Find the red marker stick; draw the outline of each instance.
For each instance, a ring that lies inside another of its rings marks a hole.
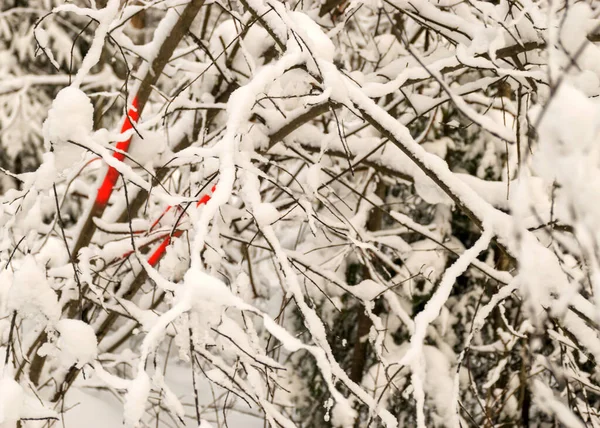
[[[168,246],[171,242],[172,238],[176,238],[181,236],[184,232],[181,230],[176,230],[171,236],[167,236],[159,246],[155,250],[148,259],[148,263],[152,266],[155,267],[164,255]],[[211,194],[204,194],[198,202],[196,206],[199,206],[207,203],[211,198]],[[211,193],[215,191],[216,185],[212,186]],[[168,210],[172,207],[168,207],[167,210]]]
[[[109,166],[109,167],[102,184],[98,190],[94,205],[105,207],[113,191],[119,176],[119,172],[113,167]],[[121,130],[121,134],[133,128],[133,124],[138,122],[139,117],[137,96],[133,98],[132,104],[124,121]],[[113,157],[120,161],[124,161],[125,155],[121,152],[126,152],[130,146],[132,137],[127,138],[127,139],[117,142],[116,149],[121,150],[113,152]]]

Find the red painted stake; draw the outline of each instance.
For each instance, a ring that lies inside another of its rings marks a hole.
[[[183,234],[183,230],[176,230],[171,236],[167,236],[159,246],[155,250],[151,255],[148,260],[149,264],[154,267],[159,262],[166,252],[167,247],[171,243],[171,239],[179,237]],[[211,199],[211,195],[205,193],[195,206],[199,206],[207,203]],[[212,194],[215,190],[217,185],[213,185],[211,192]],[[160,218],[154,223],[153,227],[157,224]],[[169,210],[172,207],[168,207],[165,212]],[[161,217],[165,214],[163,213]]]
[[[109,166],[103,182],[98,191],[94,205],[105,207],[107,204],[119,176],[119,172],[114,168]],[[121,133],[125,132],[133,128],[133,124],[138,122],[139,117],[137,96],[133,98],[132,104],[124,121],[121,129]],[[132,137],[127,138],[127,139],[117,142],[116,147],[120,152],[115,151],[112,156],[120,161],[124,160],[125,156],[123,152],[127,151],[130,145]]]

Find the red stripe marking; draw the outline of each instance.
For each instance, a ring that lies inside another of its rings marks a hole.
[[[103,182],[98,191],[95,202],[95,206],[105,207],[112,193],[117,180],[119,176],[119,172],[114,168],[109,166]],[[138,122],[139,116],[137,95],[133,100],[127,115],[124,120],[121,130],[121,134],[133,128],[133,124]],[[127,138],[127,139],[117,142],[116,149],[126,152],[131,144],[131,137]],[[126,156],[122,153],[114,152],[112,156],[122,162]]]
[[[158,264],[158,263],[164,255],[168,246],[171,242],[171,236],[167,236],[160,245],[156,249],[152,254],[148,260],[148,263],[153,267]],[[197,206],[205,204],[211,199],[211,195],[206,194],[198,201]],[[173,233],[172,237],[176,238],[181,236],[184,232],[181,230],[177,230]],[[216,185],[213,185],[211,192],[214,192],[216,189]]]
[[[197,206],[197,207],[201,205],[205,204],[211,199],[211,195],[207,194],[206,194],[198,201]],[[216,185],[213,185],[211,189],[211,193],[215,193],[214,192],[216,189]]]
[[[150,257],[148,260],[149,265],[155,267],[166,252],[166,248],[167,248],[171,241],[171,236],[167,236],[159,246]],[[183,234],[183,230],[176,230],[172,235],[175,239]]]
[[[151,231],[157,226],[160,221],[172,207],[173,206],[168,206],[158,218],[154,221],[149,230],[150,231]]]

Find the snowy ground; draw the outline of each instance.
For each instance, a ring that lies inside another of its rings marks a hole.
[[[64,428],[98,428],[117,427],[123,425],[123,403],[110,391],[87,387],[85,385],[93,385],[93,379],[81,377],[76,386],[67,393],[64,418]],[[156,418],[148,414],[144,420],[148,426],[168,428],[177,426],[196,427],[191,369],[188,365],[172,363],[168,366],[165,380],[186,408],[186,415],[191,417],[185,419],[185,425],[172,419],[164,412],[157,424]],[[215,396],[221,402],[227,391],[200,379],[199,392],[199,400],[201,411],[201,418],[206,422],[200,427],[205,428],[217,428],[225,425],[222,407],[218,406],[218,414],[211,405],[215,402]],[[244,402],[229,394],[227,399],[228,407],[234,406],[225,413],[227,424],[230,428],[238,427],[249,428],[264,428],[264,419],[253,409],[249,409]]]

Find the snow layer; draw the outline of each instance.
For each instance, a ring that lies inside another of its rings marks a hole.
[[[97,354],[97,341],[94,331],[90,325],[82,321],[69,319],[62,319],[56,325],[56,329],[60,335],[59,339],[56,345],[60,352],[57,356],[63,366],[70,367],[74,365],[79,368],[93,361]]]
[[[21,266],[14,274],[11,288],[9,289],[7,307],[8,311],[16,311],[20,316],[33,319],[42,323],[49,323],[54,324],[59,320],[61,312],[55,291],[51,287],[45,273],[36,262],[33,256],[29,255],[25,257]]]
[[[94,110],[90,99],[84,92],[77,88],[70,86],[60,90],[53,102],[43,126],[44,143],[47,150],[54,150],[55,168],[61,172],[81,160],[84,150],[73,143],[81,144],[91,135],[93,128],[93,116]]]

